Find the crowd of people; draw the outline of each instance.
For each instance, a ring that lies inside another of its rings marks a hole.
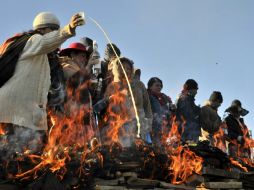
[[[151,77],[146,86],[140,79],[141,70],[135,68],[135,63],[131,59],[123,57],[119,47],[112,43],[106,45],[104,57],[100,57],[95,40],[85,37],[70,44],[67,48],[59,49],[60,45],[68,39],[75,35],[75,30],[84,20],[79,14],[75,14],[68,25],[62,28],[58,19],[55,15],[49,12],[42,12],[35,17],[32,31],[19,34],[7,40],[0,48],[1,59],[0,66],[0,120],[1,126],[10,136],[17,128],[19,132],[19,139],[28,137],[27,141],[35,137],[22,135],[28,131],[32,131],[45,142],[45,137],[53,124],[49,117],[49,113],[55,115],[64,115],[68,117],[75,117],[76,111],[81,109],[86,112],[81,119],[85,131],[88,135],[86,139],[90,140],[95,137],[99,138],[102,144],[110,138],[107,134],[111,129],[112,120],[116,121],[112,114],[121,116],[124,121],[118,129],[119,141],[128,147],[138,134],[138,123],[133,104],[131,93],[133,95],[140,124],[140,138],[149,143],[159,146],[162,140],[162,136],[170,132],[173,122],[177,122],[182,143],[197,143],[201,134],[201,129],[208,131],[210,140],[213,141],[213,135],[220,130],[223,123],[227,124],[227,129],[225,133],[225,138],[229,139],[229,154],[236,156],[237,148],[246,149],[244,156],[250,157],[250,149],[245,147],[245,137],[249,136],[247,127],[244,122],[243,117],[249,112],[241,106],[240,100],[233,100],[232,104],[224,111],[229,114],[222,120],[218,113],[218,109],[223,102],[222,92],[214,91],[203,107],[195,105],[195,97],[198,91],[198,83],[193,79],[187,79],[180,94],[175,103],[171,99],[168,95],[162,93],[163,81],[158,77]],[[116,98],[121,98],[117,103]],[[128,81],[131,88],[129,90]]]

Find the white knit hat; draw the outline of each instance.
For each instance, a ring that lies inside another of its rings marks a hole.
[[[33,22],[33,28],[34,30],[47,27],[53,27],[58,29],[60,26],[60,21],[58,19],[53,13],[49,12],[42,12],[38,14],[35,18]]]

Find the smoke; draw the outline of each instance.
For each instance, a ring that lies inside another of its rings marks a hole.
[[[41,131],[36,131],[28,128],[17,126],[9,125],[7,129],[7,133],[3,135],[0,136],[0,153],[1,157],[0,158],[3,160],[7,160],[14,159],[19,156],[23,156],[25,154],[33,154],[41,151],[43,146],[43,141],[45,137],[45,133]]]

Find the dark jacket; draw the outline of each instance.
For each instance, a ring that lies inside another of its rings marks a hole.
[[[200,118],[200,107],[196,105],[194,101],[195,101],[194,97],[184,93],[181,93],[179,97],[176,104],[177,108],[177,118],[180,123],[179,130],[181,134],[182,132],[182,141],[184,141],[184,142],[188,140],[197,142],[199,137],[201,133]]]
[[[153,122],[152,127],[153,137],[156,138],[160,138],[162,134],[162,128],[167,129],[169,132],[170,126],[170,121],[174,110],[171,109],[173,104],[170,98],[164,94],[162,93],[156,94],[158,93],[152,93],[149,89],[148,91],[149,97],[153,114]]]
[[[66,84],[67,88],[67,100],[65,104],[65,107],[67,116],[70,115],[70,117],[74,118],[74,121],[84,126],[84,128],[86,139],[90,139],[98,135],[98,132],[96,126],[95,119],[93,114],[92,103],[92,99],[89,91],[89,87],[90,77],[88,73],[85,73],[81,71],[79,71],[67,80]]]
[[[109,62],[107,61],[102,61],[101,64],[101,72],[98,77],[98,79],[102,78],[102,85],[100,93],[98,96],[98,100],[96,100],[96,102],[100,99],[104,97],[104,93],[106,92],[107,86],[111,83],[113,79],[112,72],[108,70],[108,68]]]
[[[152,133],[152,141],[155,143],[160,144],[163,134],[168,134],[171,128],[171,123],[172,111],[174,110],[171,110],[173,104],[170,98],[166,95],[162,93],[152,93],[149,89],[148,91],[149,97],[153,114]]]
[[[238,136],[243,136],[243,131],[240,125],[237,120],[233,115],[229,114],[225,119],[226,125],[227,123],[228,131],[228,136],[230,140],[237,140]],[[243,118],[240,118],[239,120],[243,127],[246,128],[247,128],[244,123],[244,122]]]
[[[246,138],[250,138],[247,127],[244,123],[244,122],[243,118],[239,118],[239,123],[238,121],[233,115],[229,114],[225,119],[228,129],[228,136],[226,136],[230,139],[229,148],[229,153],[231,156],[238,157],[245,157],[250,158],[251,153],[250,152],[250,148],[246,141]]]

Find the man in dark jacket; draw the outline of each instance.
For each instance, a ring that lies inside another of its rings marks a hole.
[[[246,157],[250,158],[250,149],[248,144],[246,140],[249,139],[249,134],[248,129],[244,122],[243,116],[247,115],[250,112],[243,108],[242,107],[241,102],[238,100],[234,100],[231,104],[231,106],[224,111],[229,113],[229,114],[225,119],[228,129],[228,137],[230,141],[229,146],[229,153],[231,156],[242,157]]]
[[[176,104],[177,108],[177,116],[180,124],[179,126],[180,132],[182,135],[182,139],[181,139],[184,143],[187,142],[198,142],[199,137],[201,133],[201,128],[199,118],[200,120],[200,107],[195,104],[195,97],[197,93],[198,87],[198,85],[196,81],[192,79],[188,79],[184,84],[182,92],[179,97]]]

